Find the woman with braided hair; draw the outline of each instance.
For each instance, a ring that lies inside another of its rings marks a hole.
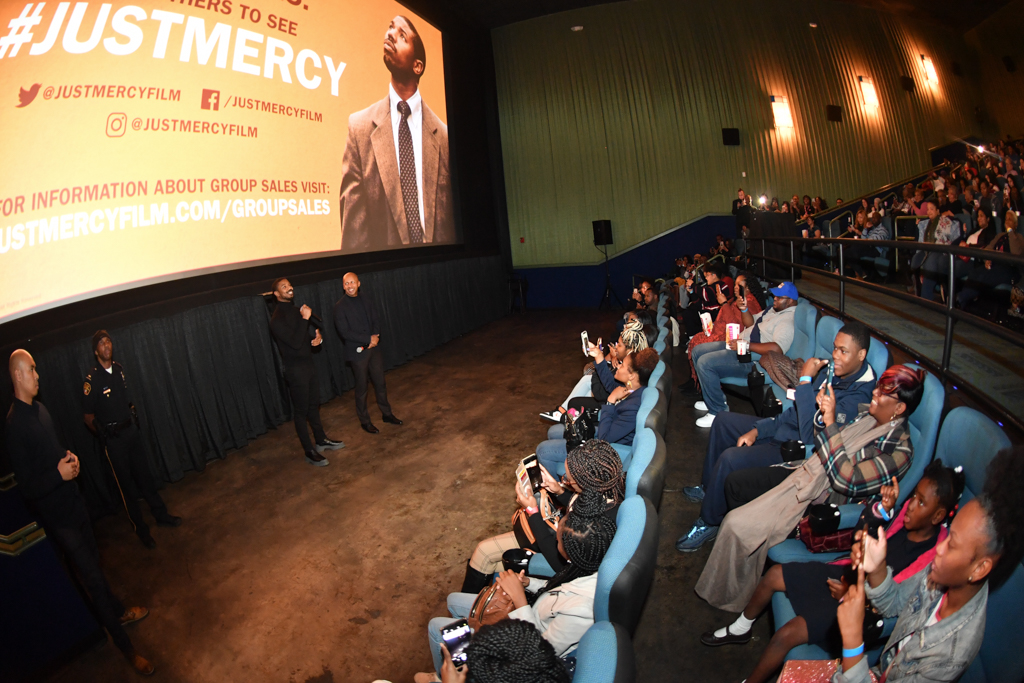
[[[607,356],[600,345],[590,344],[589,355],[594,358],[593,365],[589,364],[584,369],[585,373],[559,408],[549,413],[540,413],[541,417],[560,424],[553,428],[558,430],[557,439],[561,437],[561,424],[568,409],[573,408],[579,409],[584,408],[599,407],[620,384],[614,374],[624,358],[631,352],[648,348],[648,340],[644,330],[644,323],[636,318],[635,313],[633,318],[627,322],[617,341],[609,346]]]
[[[551,524],[558,520],[546,518],[532,492],[524,492],[521,486],[516,485],[517,500],[525,513],[518,515],[511,531],[479,541],[467,565],[466,574],[461,592],[475,594],[490,583],[493,573],[501,569],[503,554],[510,549],[523,548],[542,553],[554,571],[561,569],[564,563],[557,548],[556,534]],[[597,491],[605,501],[607,517],[614,521],[619,505],[624,497],[624,475],[621,460],[617,452],[605,441],[591,439],[569,453],[566,462],[566,475],[561,483],[542,467],[543,486],[548,492],[550,501],[560,509],[570,510],[579,493],[585,490]]]
[[[552,647],[532,624],[520,620],[510,619],[491,625],[482,627],[467,648],[467,672],[472,671],[472,683],[520,683],[527,680],[533,683],[569,683],[570,677],[564,665],[555,654]]]
[[[598,569],[614,538],[616,524],[604,515],[606,505],[602,495],[594,491],[586,490],[578,496],[572,509],[559,525],[557,536],[559,553],[568,560],[564,567],[546,582],[507,570],[501,573],[498,582],[515,607],[508,617],[533,624],[559,657],[564,657],[574,651],[580,640],[594,622],[593,611]],[[443,661],[441,651],[441,629],[458,619],[467,616],[477,596],[473,594],[453,593],[448,596],[448,609],[453,618],[433,618],[428,624],[428,639],[436,671],[440,672]],[[415,683],[428,683],[440,681],[435,673],[417,673]]]

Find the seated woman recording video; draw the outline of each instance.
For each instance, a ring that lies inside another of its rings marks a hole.
[[[574,651],[580,640],[594,622],[593,611],[598,569],[614,537],[616,524],[605,516],[606,503],[601,494],[585,490],[577,499],[568,515],[559,524],[557,539],[559,553],[568,561],[561,570],[545,582],[506,569],[497,579],[502,591],[512,603],[508,618],[530,622],[553,647],[556,655],[563,658]],[[443,661],[441,653],[441,629],[469,614],[478,595],[454,592],[448,596],[448,608],[452,618],[433,618],[428,624],[428,639],[436,672],[440,672]],[[422,673],[415,676],[416,683],[428,683],[441,680],[434,673]]]
[[[1024,506],[1024,448],[1001,450],[990,463],[982,495],[965,504],[951,522],[948,536],[938,544],[934,560],[916,575],[899,584],[894,581],[892,568],[888,566],[888,540],[880,531],[877,538],[865,533],[857,582],[850,587],[836,611],[843,647],[841,668],[832,678],[832,683],[868,683],[872,677],[891,683],[902,681],[956,681],[970,665],[983,644],[989,587],[999,587],[1018,567],[1024,554],[1024,537],[1021,533],[1021,511]],[[877,666],[870,669],[864,651],[863,625],[867,601],[884,617],[900,617],[884,646]]]
[[[592,398],[596,403],[585,401],[578,401],[572,405],[599,406],[605,402],[612,391],[619,386],[619,382],[615,379],[614,374],[622,360],[629,352],[641,350],[649,347],[644,330],[644,323],[637,319],[636,313],[631,312],[632,319],[628,320],[616,343],[609,344],[607,357],[601,349],[600,345],[590,344],[589,355],[594,358],[593,366],[588,363],[584,374],[559,408],[549,413],[540,413],[541,417],[559,423],[564,422],[564,417],[573,400],[579,398]]]
[[[809,642],[817,644],[837,654],[841,646],[836,611],[837,604],[856,580],[856,566],[860,560],[861,543],[856,543],[850,557],[830,563],[812,562],[796,562],[772,566],[762,578],[750,601],[733,624],[701,636],[702,643],[709,646],[746,643],[750,641],[752,624],[769,604],[774,592],[785,591],[797,616],[775,632],[746,683],[764,683],[781,667],[785,657],[792,648]],[[943,466],[940,459],[929,464],[916,488],[899,513],[889,524],[885,532],[889,550],[889,561],[896,582],[901,583],[929,564],[935,556],[936,547],[947,535],[946,524],[955,512],[965,484],[964,473]],[[863,519],[873,519],[878,527],[892,514],[899,495],[899,485],[897,481],[891,486],[882,486],[882,502],[865,510]]]
[[[883,485],[904,475],[910,467],[913,451],[907,419],[919,405],[924,389],[925,371],[895,364],[882,374],[873,390],[871,404],[860,406],[856,418],[843,424],[836,422],[835,398],[831,385],[824,384],[818,395],[819,414],[814,417],[816,451],[780,483],[752,501],[728,513],[719,531],[715,545],[695,588],[697,594],[719,609],[736,612],[743,609],[753,594],[766,562],[768,549],[789,536],[811,503],[818,501],[840,504],[857,501],[871,504],[877,501]]]
[[[649,348],[629,353],[615,372],[614,377],[621,385],[611,392],[606,402],[601,408],[599,422],[594,437],[611,443],[631,445],[635,433],[637,413],[641,402],[643,390],[660,359],[653,349]],[[536,450],[537,459],[550,473],[560,476],[565,473],[565,459],[567,455],[567,447],[565,438],[554,438],[563,429],[564,425],[555,425],[549,432],[549,439],[539,444]]]
[[[597,491],[606,502],[605,515],[614,521],[618,508],[624,497],[624,476],[620,456],[607,442],[592,438],[569,453],[565,463],[566,473],[561,484],[542,466],[543,489],[538,496],[526,491],[520,483],[516,482],[516,497],[520,507],[513,516],[511,531],[488,538],[478,543],[467,565],[466,574],[461,592],[475,594],[490,583],[493,573],[502,569],[502,555],[510,549],[522,548],[543,554],[553,570],[559,571],[564,565],[558,550],[555,529],[559,516],[570,509],[579,494],[586,490]]]

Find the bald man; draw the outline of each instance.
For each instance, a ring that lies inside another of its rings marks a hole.
[[[380,346],[380,325],[378,311],[373,301],[359,290],[361,285],[357,274],[350,272],[343,277],[343,287],[345,294],[334,306],[335,327],[344,344],[346,360],[351,364],[355,380],[355,398],[357,414],[363,430],[372,434],[379,434],[379,429],[371,422],[367,407],[368,380],[373,383],[377,402],[384,422],[401,426],[403,421],[395,417],[388,401]]]
[[[11,353],[9,369],[15,397],[6,420],[5,439],[15,476],[24,498],[45,529],[48,536],[64,554],[89,596],[101,623],[134,669],[142,675],[151,675],[155,669],[152,664],[136,652],[124,629],[125,625],[146,618],[148,610],[142,607],[127,608],[112,594],[99,562],[99,553],[84,500],[73,480],[79,475],[80,467],[78,457],[61,446],[48,410],[35,399],[39,388],[39,378],[34,360],[27,351],[19,349]]]

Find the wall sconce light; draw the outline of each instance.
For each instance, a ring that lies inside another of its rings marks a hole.
[[[920,57],[922,62],[922,66],[925,74],[925,80],[931,85],[937,85],[938,81],[937,74],[932,60],[921,53]]]
[[[794,129],[794,124],[790,108],[786,97],[776,96],[770,96],[775,125],[776,129]]]
[[[863,76],[858,76],[864,101],[864,107],[877,111],[880,105],[875,88],[871,79]]]

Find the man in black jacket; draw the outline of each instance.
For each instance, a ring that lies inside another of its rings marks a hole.
[[[39,518],[49,538],[63,553],[87,592],[100,621],[124,656],[139,674],[151,675],[155,669],[152,664],[136,652],[123,627],[146,617],[149,611],[141,606],[127,609],[112,593],[99,562],[99,553],[84,500],[72,480],[79,475],[79,461],[75,455],[61,446],[48,410],[35,399],[39,386],[39,378],[33,358],[27,351],[19,349],[12,353],[8,364],[15,396],[6,420],[5,436],[7,448],[16,479],[28,506]]]
[[[274,281],[272,289],[277,302],[270,324],[271,331],[277,342],[285,369],[285,376],[292,403],[293,421],[308,464],[320,467],[328,466],[329,462],[322,454],[325,450],[336,450],[345,447],[343,442],[330,440],[324,432],[319,413],[320,397],[318,384],[312,359],[312,349],[321,345],[323,341],[320,329],[312,319],[312,310],[306,305],[296,308],[294,304],[294,289],[286,278],[280,278]],[[316,445],[311,442],[306,422],[312,427]],[[310,327],[314,328],[314,335],[310,336]]]
[[[364,295],[360,295],[360,281],[355,273],[349,272],[342,278],[345,295],[334,305],[334,317],[336,329],[344,344],[346,360],[351,363],[356,384],[355,389],[356,410],[363,430],[375,435],[380,431],[370,420],[366,402],[368,379],[373,383],[377,402],[385,422],[399,426],[403,422],[393,415],[387,396],[382,357],[379,349],[380,325],[377,309],[373,301]]]

